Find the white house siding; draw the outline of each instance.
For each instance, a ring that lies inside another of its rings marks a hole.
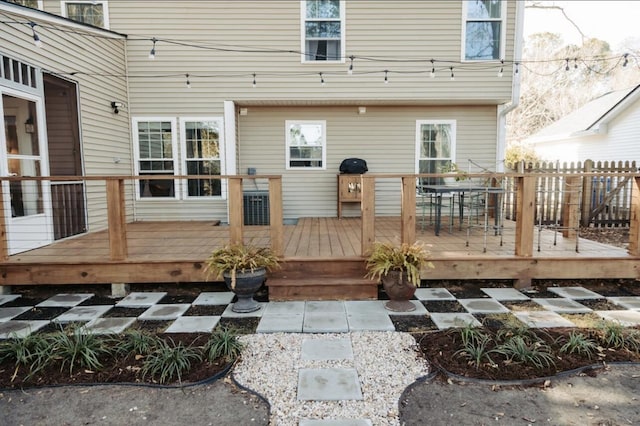
[[[496,106],[381,106],[367,107],[366,114],[358,114],[358,106],[324,107],[309,107],[248,107],[247,115],[238,117],[239,135],[239,173],[245,173],[248,167],[255,167],[258,174],[275,174],[283,176],[283,206],[285,218],[310,217],[331,217],[337,214],[337,178],[340,163],[345,158],[358,157],[366,160],[370,173],[415,174],[416,120],[457,120],[456,160],[461,167],[466,167],[469,159],[488,167],[495,166]],[[326,120],[327,146],[326,170],[286,170],[285,157],[285,120]],[[398,215],[400,203],[399,189],[400,180],[381,180],[376,187],[376,215]],[[358,215],[358,205],[344,204],[345,215]],[[257,181],[257,189],[266,189],[266,182]],[[253,182],[247,182],[246,189],[254,189]]]
[[[110,105],[113,100],[127,103],[125,38],[118,35],[85,31],[76,27],[69,29],[57,22],[53,23],[0,10],[0,19],[11,22],[27,23],[32,20],[38,24],[36,28],[43,45],[41,49],[34,45],[30,26],[22,24],[3,24],[0,28],[0,53],[73,81],[78,84],[81,134],[84,167],[86,175],[128,175],[132,173],[131,164],[130,123],[127,108],[121,108],[120,114],[114,114]],[[106,226],[105,182],[87,184],[89,230],[97,230]],[[129,197],[128,212],[131,218],[132,210],[131,197]]]

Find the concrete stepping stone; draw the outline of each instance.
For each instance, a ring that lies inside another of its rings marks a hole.
[[[303,321],[303,333],[334,333],[349,332],[349,327],[345,311],[341,312],[306,312]]]
[[[22,296],[18,295],[0,295],[0,306],[4,304],[15,300]]]
[[[138,317],[138,320],[145,321],[154,320],[174,320],[182,315],[190,308],[191,304],[159,304],[157,305],[153,305]]]
[[[609,301],[626,309],[633,310],[640,310],[640,297],[636,296],[627,296],[625,297],[611,297],[607,298]]]
[[[204,292],[199,294],[197,298],[191,304],[195,306],[204,305],[225,305],[230,304],[234,296],[234,292]]]
[[[165,331],[165,333],[208,333],[213,330],[220,320],[221,316],[181,316],[174,321]]]
[[[70,309],[53,320],[55,322],[59,323],[82,322],[86,322],[94,320],[100,317],[113,308],[111,305],[97,305],[93,306],[77,306]]]
[[[604,319],[616,322],[624,326],[631,327],[640,326],[640,311],[626,310],[622,311],[596,311],[596,314]]]
[[[548,310],[555,312],[562,313],[588,313],[593,310],[571,299],[563,298],[537,298],[533,301]]]
[[[167,293],[165,292],[133,292],[128,295],[115,305],[118,307],[125,307],[138,308],[149,307],[159,302]]]
[[[40,303],[35,306],[40,307],[74,307],[88,299],[94,296],[94,294],[57,294]]]
[[[575,327],[575,324],[555,312],[549,311],[518,311],[520,312],[512,312],[517,318],[528,326],[534,328],[543,328],[566,327]]]
[[[415,297],[419,300],[423,300],[427,301],[432,300],[454,300],[457,298],[447,290],[443,288],[418,288],[415,293]]]
[[[0,308],[0,322],[8,321],[20,315],[25,312],[29,311],[33,307],[27,306],[25,307],[12,307]]]
[[[362,400],[363,398],[356,369],[348,368],[332,368],[310,369],[304,368],[299,370],[297,399],[301,401],[329,401],[352,400]]]
[[[458,302],[470,313],[477,313],[492,314],[507,313],[511,311],[496,300],[489,298],[474,298],[472,299],[458,299]]]
[[[370,301],[345,301],[344,304],[347,315],[360,315],[377,314],[381,314],[388,315],[389,312],[384,306],[385,301],[377,300]]]
[[[0,339],[7,339],[15,337],[20,338],[26,337],[32,333],[49,324],[51,321],[43,320],[38,320],[30,321],[16,320],[12,321],[0,322]]]
[[[384,314],[372,313],[373,314],[357,315],[348,315],[347,319],[349,331],[395,331],[395,327],[388,314]]]
[[[460,328],[465,327],[470,324],[474,327],[481,327],[482,325],[474,316],[469,313],[431,313],[430,316],[435,325],[441,330],[452,328]]]
[[[285,314],[290,315],[303,315],[305,311],[305,301],[286,301],[284,302],[271,302],[266,305],[263,316],[271,315],[272,314],[277,315],[281,315]]]
[[[354,357],[350,338],[327,339],[324,338],[320,339],[306,339],[302,341],[301,354],[301,359],[304,360],[317,361],[334,360],[353,359]]]
[[[374,424],[368,419],[301,419],[298,426],[371,426]]]
[[[482,291],[492,298],[499,301],[509,301],[528,300],[531,299],[520,291],[513,288],[481,288]]]
[[[301,333],[303,329],[304,314],[270,314],[266,312],[264,313],[256,329],[256,333],[274,333],[278,332],[291,333]]]
[[[344,313],[345,309],[344,302],[340,301],[307,301],[305,304],[305,313]]]
[[[241,318],[258,317],[262,317],[264,313],[267,303],[259,302],[259,309],[255,311],[247,313],[234,312],[232,309],[234,304],[233,303],[228,305],[222,314],[222,317],[233,318]]]
[[[99,318],[88,323],[84,327],[85,333],[102,334],[119,334],[132,325],[136,321],[136,317],[126,317],[124,318],[118,317],[112,318]]]
[[[599,294],[581,287],[549,287],[547,290],[560,296],[570,299],[600,299],[605,298]]]

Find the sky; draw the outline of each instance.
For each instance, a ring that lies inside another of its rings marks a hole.
[[[571,20],[575,22],[587,37],[594,37],[608,42],[614,50],[623,40],[629,37],[640,37],[640,30],[638,24],[640,17],[640,1],[635,0],[617,1],[610,0],[590,1],[569,0],[567,1],[540,1],[539,3],[546,5],[554,5],[562,7]],[[566,20],[560,10],[550,9],[537,9],[525,8],[524,33],[525,40],[531,34],[539,32],[547,32],[560,33],[567,44],[580,44],[581,40],[580,34],[570,22]]]

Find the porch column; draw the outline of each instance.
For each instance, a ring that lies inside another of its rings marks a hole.
[[[415,177],[409,177],[406,176],[402,177],[401,200],[401,243],[413,244],[416,239],[416,181]]]
[[[228,178],[229,193],[228,206],[229,210],[230,242],[232,244],[243,244],[243,205],[242,182],[242,177],[236,176]]]
[[[361,255],[364,256],[372,247],[375,240],[375,178],[365,175],[361,175],[361,219],[362,223],[361,236]]]
[[[632,178],[632,190],[631,201],[629,241],[628,249],[628,253],[633,256],[638,257],[640,256],[640,176],[636,176]]]
[[[515,255],[521,257],[533,257],[534,226],[535,192],[536,177],[531,175],[519,176],[515,178],[517,195],[516,231],[515,236]]]
[[[126,228],[125,208],[124,179],[109,179],[106,181],[107,197],[108,231],[109,237],[110,256],[111,260],[125,260],[128,254]]]
[[[284,252],[284,238],[283,234],[284,230],[283,223],[282,194],[282,177],[269,177],[270,217],[270,226],[271,248],[274,254],[278,256],[283,256]]]

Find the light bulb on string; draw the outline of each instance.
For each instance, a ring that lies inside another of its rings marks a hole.
[[[388,76],[388,70],[385,70],[384,72],[385,74],[384,79],[384,83],[387,84],[389,83]]]
[[[501,78],[503,77],[504,67],[504,60],[501,60],[501,66],[497,75],[500,79]]]
[[[35,29],[35,27],[37,24],[33,22],[30,22],[29,25],[30,25],[32,30],[34,43],[36,47],[41,48],[42,46],[42,42],[40,38]]]
[[[254,88],[256,88],[257,84],[256,79],[256,75],[257,74],[253,73],[253,77],[252,86]]]
[[[430,74],[430,78],[435,78],[435,70],[434,59],[431,59],[432,68]]]
[[[153,44],[148,56],[150,58],[148,59],[154,60],[155,58],[156,51],[155,48],[157,40],[154,36],[152,39]]]
[[[352,75],[353,73],[353,65],[354,57],[352,54],[349,58],[350,60],[350,64],[348,70],[348,75]]]
[[[626,53],[623,55],[624,61],[622,66],[625,67],[628,65],[628,58],[629,54],[627,53]]]
[[[570,67],[569,69],[569,60],[567,57],[565,60],[566,62],[565,71],[569,71]]]
[[[319,73],[321,85],[324,86],[325,86],[325,81],[323,77],[323,73],[321,72]]]
[[[577,58],[574,58],[574,69],[578,69]]]
[[[451,74],[450,76],[450,80],[453,81],[455,80],[455,76],[454,74],[453,67],[450,67]]]
[[[517,61],[515,64],[515,72],[513,73],[518,74],[519,72],[519,65],[520,65]]]
[[[185,74],[186,78],[186,87],[189,89],[191,89],[191,85],[189,77],[189,73]]]

